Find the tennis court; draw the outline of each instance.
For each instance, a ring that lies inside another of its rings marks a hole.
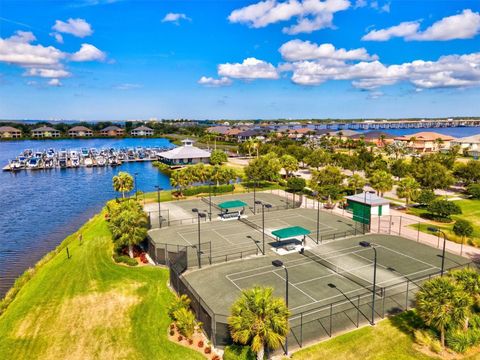
[[[379,318],[388,314],[404,310],[413,304],[414,295],[421,283],[430,277],[439,274],[441,267],[441,251],[397,236],[379,235],[366,235],[329,242],[311,248],[303,254],[295,253],[279,256],[271,252],[268,256],[236,261],[208,268],[186,272],[183,277],[213,312],[216,318],[226,320],[231,304],[238,298],[240,291],[257,285],[273,287],[275,295],[285,298],[286,274],[284,268],[277,268],[272,265],[273,259],[280,259],[288,270],[289,298],[289,307],[292,312],[291,322],[292,330],[290,337],[299,344],[324,336],[329,336],[335,332],[370,321],[373,290],[374,254],[373,249],[359,246],[359,241],[367,241],[373,243],[377,252],[377,266],[375,316]],[[445,259],[445,269],[465,266],[470,260],[448,253]]]

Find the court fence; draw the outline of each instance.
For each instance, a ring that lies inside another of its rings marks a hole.
[[[293,350],[324,339],[332,337],[341,332],[349,331],[410,309],[414,306],[416,293],[425,282],[440,275],[440,271],[426,276],[414,278],[407,278],[401,282],[387,286],[368,289],[364,288],[354,295],[348,295],[340,288],[336,288],[345,299],[312,308],[302,312],[295,312],[290,318],[290,331],[287,337],[289,348]],[[228,323],[228,315],[214,312],[192,286],[188,282],[182,274],[188,269],[189,256],[187,247],[180,246],[179,252],[168,258],[168,265],[170,269],[170,286],[180,295],[187,295],[191,301],[191,308],[197,319],[203,323],[203,329],[215,347],[221,348],[232,343]],[[474,267],[473,263],[454,265],[446,270],[446,272],[467,267]]]

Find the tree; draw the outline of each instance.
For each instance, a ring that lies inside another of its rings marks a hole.
[[[128,246],[129,256],[133,259],[133,246],[143,241],[147,237],[148,223],[147,216],[140,204],[136,202],[131,202],[123,203],[115,209],[111,215],[111,219],[109,223],[109,226],[114,238],[115,243],[121,246]]]
[[[320,170],[313,170],[310,182],[313,189],[327,185],[334,185],[338,186],[341,185],[345,177],[339,168],[334,166],[329,165],[324,168]]]
[[[401,159],[397,159],[392,162],[390,166],[390,171],[394,177],[395,176],[398,179],[405,177],[409,172],[409,166],[407,162],[405,160]]]
[[[480,161],[471,160],[467,163],[457,163],[454,167],[454,175],[461,180],[467,185],[474,183],[480,183]]]
[[[376,170],[372,175],[369,180],[370,186],[375,190],[382,196],[386,191],[390,191],[393,187],[393,180],[391,174],[390,175],[387,171],[381,170]]]
[[[448,277],[438,277],[424,283],[422,287],[416,294],[416,307],[419,315],[426,325],[434,327],[440,334],[441,347],[445,347],[445,334],[446,328],[456,328],[464,324],[470,313],[471,299],[463,290],[463,289]]]
[[[448,276],[456,281],[463,289],[467,294],[471,295],[476,306],[479,307],[480,305],[480,275],[475,269],[467,268],[462,269],[453,271],[448,273]]]
[[[134,187],[134,180],[132,176],[128,173],[126,172],[119,172],[118,175],[112,177],[113,186],[114,190],[122,193],[122,198],[125,198],[125,193],[128,192],[132,191]]]
[[[231,315],[228,319],[231,334],[233,341],[246,345],[250,345],[253,351],[257,353],[257,360],[263,360],[265,348],[267,346],[272,349],[277,349],[284,343],[289,330],[289,324],[288,320],[290,313],[283,299],[273,297],[273,288],[255,287],[251,289],[243,290],[241,296],[232,306],[231,311]]]
[[[354,189],[354,192],[356,195],[357,191],[358,190],[362,190],[366,184],[366,180],[361,176],[357,174],[353,174],[348,180],[348,186]]]
[[[480,184],[470,184],[467,189],[468,196],[469,195],[470,195],[472,199],[480,199]]]
[[[415,159],[412,161],[411,170],[412,175],[420,184],[424,188],[433,190],[438,189],[445,189],[454,183],[454,179],[452,175],[448,169],[443,165],[432,158],[424,157],[419,160]]]
[[[171,173],[170,180],[170,182],[173,187],[177,188],[179,194],[182,195],[183,191],[189,184],[189,180],[188,180],[185,172],[181,170],[176,170]]]
[[[438,199],[440,200],[435,200],[429,204],[427,208],[428,212],[443,218],[449,219],[451,215],[461,214],[462,212],[461,208],[455,203],[447,200]]]
[[[229,184],[231,180],[235,180],[237,176],[235,171],[232,169],[225,166],[216,165],[212,167],[211,166],[210,176],[210,180],[216,183],[217,186],[221,184]]]
[[[330,154],[325,151],[326,150],[320,149],[316,149],[308,155],[305,159],[305,163],[309,166],[317,169],[317,170],[321,167],[328,164],[330,161]]]
[[[280,158],[280,162],[283,169],[285,170],[286,176],[288,179],[293,173],[293,172],[297,171],[299,167],[297,159],[294,156],[286,154]]]
[[[474,229],[472,225],[469,221],[462,219],[458,219],[455,223],[453,227],[453,231],[457,236],[461,237],[462,250],[461,253],[463,252],[463,244],[465,243],[465,239],[468,237],[472,236]]]
[[[289,190],[293,190],[295,192],[300,192],[305,188],[306,184],[306,183],[305,179],[297,177],[292,177],[287,180],[287,187]]]
[[[215,165],[220,165],[228,161],[228,159],[227,155],[224,151],[220,150],[213,150],[210,157],[210,164]]]
[[[246,177],[249,181],[277,181],[280,176],[280,171],[282,167],[280,161],[275,153],[268,153],[267,155],[261,156],[250,161],[248,165],[244,169]]]
[[[396,191],[398,197],[401,198],[405,198],[407,207],[409,205],[410,201],[415,199],[418,197],[419,193],[420,186],[416,180],[412,177],[408,176],[399,181]]]
[[[428,189],[424,189],[422,190],[421,190],[416,200],[418,204],[423,205],[421,206],[426,206],[428,205],[436,199],[436,195],[435,194],[432,190]]]

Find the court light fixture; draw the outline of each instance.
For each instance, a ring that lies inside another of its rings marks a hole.
[[[371,247],[371,243],[367,241],[361,241],[360,240],[359,245],[366,248]]]
[[[198,209],[196,208],[192,208],[192,212],[197,213],[198,213]]]
[[[337,288],[335,284],[332,283],[328,283],[327,286],[331,288],[335,288],[336,289]]]
[[[265,204],[263,205],[267,208],[272,208],[272,205],[270,204]]]
[[[201,218],[205,218],[206,216],[207,215],[203,212],[198,212],[198,216]]]
[[[435,227],[431,226],[427,228],[428,231],[435,232],[433,233],[439,232],[439,229]]]
[[[263,203],[259,200],[255,200],[254,203],[260,205]]]
[[[282,261],[277,259],[278,260],[273,260],[272,263],[273,266],[278,267],[284,267],[284,265]]]

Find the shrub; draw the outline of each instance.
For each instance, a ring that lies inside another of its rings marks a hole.
[[[430,350],[434,352],[435,353],[440,354],[443,350],[442,346],[439,340],[433,340],[432,344],[430,346]]]
[[[302,178],[292,177],[287,180],[287,184],[286,184],[288,189],[293,191],[298,192],[302,191],[305,188],[306,184],[306,180]]]
[[[170,304],[168,308],[168,316],[169,316],[171,320],[176,321],[177,319],[175,315],[176,311],[182,308],[188,309],[189,306],[191,301],[188,297],[188,296],[184,294],[180,296],[176,296],[172,302]]]
[[[461,209],[458,205],[453,202],[445,200],[435,200],[429,204],[427,210],[431,213],[440,217],[445,218],[450,218],[451,215],[459,214],[463,213]]]
[[[426,189],[422,190],[416,199],[413,199],[421,205],[426,206],[428,205],[435,200],[436,197],[433,191],[431,190]]]
[[[467,194],[471,196],[471,198],[476,199],[480,199],[480,184],[472,184],[468,186],[467,190]]]
[[[446,341],[449,348],[458,353],[464,353],[471,345],[471,343],[469,331],[465,332],[465,331],[454,330],[456,331],[451,331],[447,332],[446,337]]]
[[[179,340],[177,341],[182,341],[183,340],[183,336],[181,335],[179,335],[177,339]]]
[[[193,343],[193,339],[189,338],[188,341],[189,345],[192,345]]]
[[[206,347],[204,350],[205,354],[210,354],[211,352],[211,347]]]
[[[182,307],[176,310],[173,315],[176,320],[176,324],[179,332],[181,334],[187,338],[189,338],[193,335],[195,328],[195,316],[192,311],[187,308]]]
[[[480,330],[480,314],[474,314],[469,320],[469,324],[473,329],[477,329]]]
[[[218,355],[214,355],[212,358],[212,360],[220,360],[220,357]]]
[[[203,193],[209,193],[209,186],[195,186],[184,190],[183,193],[186,196],[191,196]],[[232,184],[227,184],[229,185],[224,185],[212,186],[211,189],[212,194],[218,194],[232,192],[234,191],[234,185]]]
[[[255,353],[251,350],[250,346],[232,345],[230,345],[225,347],[223,358],[225,360],[254,360],[257,358],[256,357]]]
[[[198,347],[201,348],[204,346],[204,342],[201,340],[199,341],[198,342]]]
[[[137,266],[138,264],[136,260],[124,255],[120,255],[114,254],[113,257],[116,263],[123,263],[130,266]]]
[[[167,165],[163,163],[158,161],[155,161],[151,164],[155,167],[161,172],[167,175],[170,175],[172,171],[170,167],[170,166]]]
[[[169,332],[170,336],[173,336],[175,334],[174,330],[170,330],[170,334]]]

